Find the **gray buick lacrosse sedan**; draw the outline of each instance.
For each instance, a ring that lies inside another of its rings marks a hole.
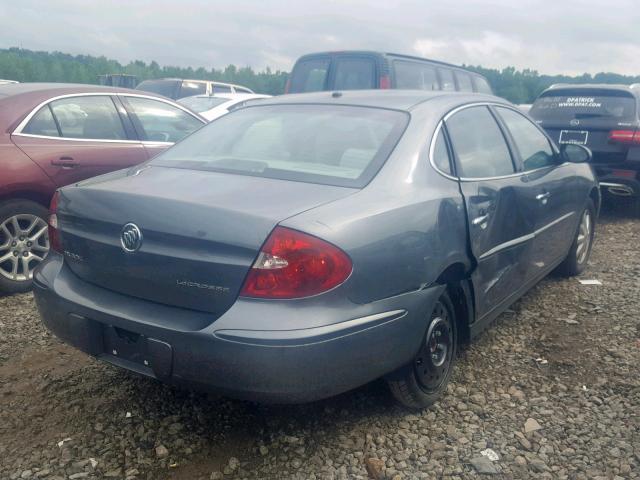
[[[567,144],[558,149],[545,133],[511,104],[494,96],[470,93],[379,90],[285,95],[241,108],[209,124],[147,163],[59,189],[52,202],[49,223],[50,254],[34,274],[34,292],[44,324],[62,340],[101,360],[176,385],[212,389],[236,397],[269,402],[304,402],[331,396],[384,376],[397,400],[410,407],[430,406],[445,391],[460,345],[472,339],[498,315],[552,270],[571,276],[584,270],[590,255],[600,198],[585,146]]]

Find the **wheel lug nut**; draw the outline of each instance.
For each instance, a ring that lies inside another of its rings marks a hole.
[[[16,243],[18,242],[14,241],[10,244],[14,247],[18,244]]]
[[[435,360],[439,359],[438,358],[438,355],[435,353],[432,354],[432,359]]]
[[[17,251],[14,251],[13,254],[16,258],[19,254]]]
[[[24,253],[23,251],[23,256],[26,257],[29,255],[29,252],[25,251]]]
[[[32,246],[32,242],[30,241],[28,241],[27,244],[28,247],[31,247]]]

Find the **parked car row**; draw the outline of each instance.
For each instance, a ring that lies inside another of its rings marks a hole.
[[[288,403],[315,400],[343,392],[383,376],[402,405],[418,408],[430,405],[445,392],[459,345],[476,337],[495,318],[551,271],[576,276],[588,265],[601,198],[587,135],[542,119],[537,122],[510,103],[493,95],[485,78],[455,66],[407,56],[369,52],[334,52],[303,56],[294,66],[287,89],[293,94],[257,100],[255,94],[233,109],[237,94],[222,97],[208,90],[174,103],[171,99],[135,90],[26,85],[0,86],[0,112],[10,173],[25,171],[21,180],[0,187],[0,269],[6,289],[24,290],[32,278],[35,296],[44,324],[62,340],[97,358],[171,384],[216,390],[240,398]],[[554,87],[532,106],[531,113],[565,111],[565,104],[588,104],[588,118],[604,119],[604,112],[620,112],[617,129],[635,130],[626,90],[611,101]],[[144,156],[106,167],[107,159],[131,150]],[[174,96],[181,99],[185,80],[175,80]],[[85,160],[92,171],[73,177]],[[48,223],[42,205],[51,197]],[[24,194],[35,184],[34,196]]]

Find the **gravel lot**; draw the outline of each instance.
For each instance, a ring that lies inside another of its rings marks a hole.
[[[429,410],[414,413],[396,406],[382,381],[319,403],[291,407],[263,406],[174,389],[95,361],[58,342],[40,325],[31,294],[0,297],[0,479],[203,479],[348,479],[479,478],[479,471],[492,471],[494,478],[545,478],[600,479],[640,478],[640,247],[640,221],[630,219],[621,212],[607,212],[602,216],[591,266],[582,277],[599,279],[603,286],[583,286],[575,279],[548,278],[516,304],[470,347],[463,352],[447,397]],[[492,462],[480,453],[490,448],[499,459]]]

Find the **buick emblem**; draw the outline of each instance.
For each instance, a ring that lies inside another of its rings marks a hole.
[[[578,126],[580,123],[581,122],[577,119],[571,119],[573,120],[569,120],[571,121],[569,122],[571,126]]]
[[[140,248],[142,244],[143,236],[141,231],[138,226],[132,223],[127,223],[123,228],[121,232],[121,237],[120,239],[122,247],[126,252],[135,252]]]

